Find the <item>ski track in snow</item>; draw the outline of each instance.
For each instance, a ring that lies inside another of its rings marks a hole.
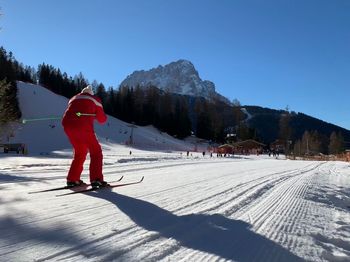
[[[27,192],[54,187],[65,182],[65,171],[70,164],[70,159],[30,159],[30,164],[12,165],[7,163],[7,167],[0,170],[1,205],[0,214],[0,261],[286,261],[350,261],[350,216],[349,167],[347,163],[327,162],[293,161],[259,158],[235,158],[231,159],[189,158],[174,155],[133,158],[117,162],[111,153],[105,160],[104,173],[107,181],[115,181],[124,176],[122,183],[136,181],[142,176],[146,177],[142,184],[67,196],[55,197],[66,190],[34,194]],[[82,178],[87,179],[86,170]]]

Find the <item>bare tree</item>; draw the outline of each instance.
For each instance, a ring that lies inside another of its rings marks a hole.
[[[338,135],[336,132],[332,132],[330,136],[329,151],[330,154],[338,154],[344,151],[344,139],[341,133],[339,131]]]

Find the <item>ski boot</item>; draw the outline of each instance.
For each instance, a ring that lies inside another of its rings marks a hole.
[[[85,185],[87,184],[81,180],[77,180],[79,181],[67,181],[67,187],[73,187]]]
[[[98,188],[107,187],[111,185],[107,183],[109,182],[96,180],[91,182],[91,187],[94,188]]]

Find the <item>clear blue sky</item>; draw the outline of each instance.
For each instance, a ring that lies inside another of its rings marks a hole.
[[[305,113],[331,123],[350,129],[350,0],[172,0],[29,0],[0,0],[1,11],[3,15],[0,19],[0,44],[13,53],[17,59],[27,65],[36,67],[43,62],[50,64],[73,76],[81,72],[91,83],[94,79],[108,86],[117,87],[124,78],[135,70],[148,69],[180,59],[190,60],[198,71],[201,78],[215,83],[217,91],[231,100],[236,98],[244,105],[256,105],[278,109],[284,109],[288,105],[291,110]]]

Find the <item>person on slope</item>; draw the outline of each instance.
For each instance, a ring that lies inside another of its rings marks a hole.
[[[73,160],[70,167],[67,178],[67,186],[71,187],[86,184],[80,179],[83,167],[88,151],[90,155],[90,165],[89,170],[91,186],[96,187],[108,186],[107,182],[104,181],[102,172],[103,156],[101,147],[96,137],[94,130],[94,120],[97,120],[101,124],[106,123],[107,117],[102,107],[101,100],[94,94],[90,84],[81,91],[81,92],[70,99],[62,120],[62,124],[65,132],[69,139],[69,140],[73,147],[74,152]]]

